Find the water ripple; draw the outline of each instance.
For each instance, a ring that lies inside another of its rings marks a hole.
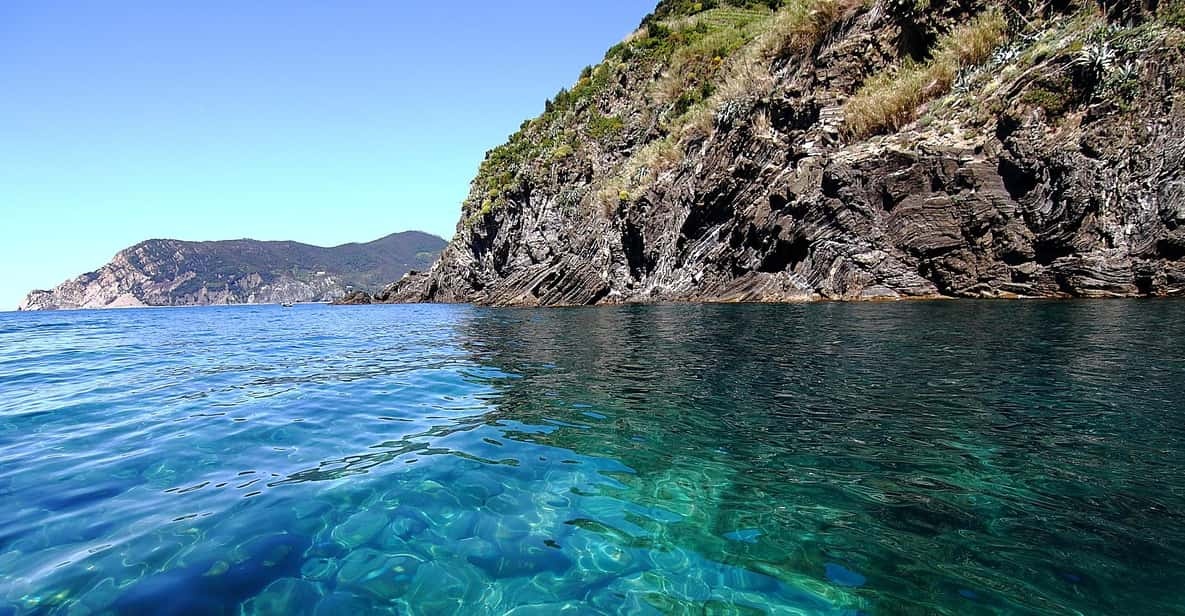
[[[632,307],[537,311],[437,306],[326,308],[255,307],[0,315],[0,567],[0,614],[83,613],[288,613],[506,613],[694,613],[945,614],[1179,613],[1185,598],[1185,302],[1118,301],[869,305]]]

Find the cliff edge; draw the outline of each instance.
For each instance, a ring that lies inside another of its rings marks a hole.
[[[1185,3],[1172,2],[991,2],[980,0],[790,0],[765,3],[662,1],[640,28],[546,104],[545,111],[488,154],[470,190],[455,236],[430,271],[406,276],[376,296],[386,302],[471,302],[494,305],[559,305],[664,301],[787,301],[967,297],[1088,297],[1178,295],[1185,291]]]

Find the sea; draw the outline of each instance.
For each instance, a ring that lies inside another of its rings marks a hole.
[[[949,301],[845,304],[633,306],[506,310],[467,306],[246,306],[0,314],[0,614],[415,614],[432,615],[737,614],[1185,614],[1185,302],[1169,300]]]

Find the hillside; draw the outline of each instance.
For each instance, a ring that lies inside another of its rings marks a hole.
[[[152,306],[330,301],[344,296],[350,288],[374,290],[412,270],[426,268],[434,261],[446,242],[429,234],[413,231],[393,234],[368,243],[354,243],[328,248],[288,241],[239,240],[196,242],[162,239],[149,240],[119,252],[112,261],[97,270],[67,281],[50,291],[32,291],[21,304],[18,310],[30,310]]]
[[[454,238],[430,272],[406,277],[378,294],[379,301],[473,302],[497,305],[551,305],[664,301],[787,301],[967,297],[1091,297],[1181,294],[1185,288],[1185,30],[1185,3],[1151,2],[928,0],[798,0],[718,3],[663,0],[639,28],[545,104],[544,112],[488,154],[471,186]]]

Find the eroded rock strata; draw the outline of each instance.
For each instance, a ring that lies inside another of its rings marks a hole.
[[[789,0],[776,11],[663,1],[641,28],[547,105],[547,111],[488,155],[464,205],[455,237],[429,272],[406,276],[376,296],[386,302],[472,302],[495,305],[551,305],[667,301],[783,301],[966,297],[1101,297],[1181,294],[1185,289],[1185,54],[1184,9],[1170,2],[1155,8],[1137,3],[930,1],[924,10],[907,1]]]

